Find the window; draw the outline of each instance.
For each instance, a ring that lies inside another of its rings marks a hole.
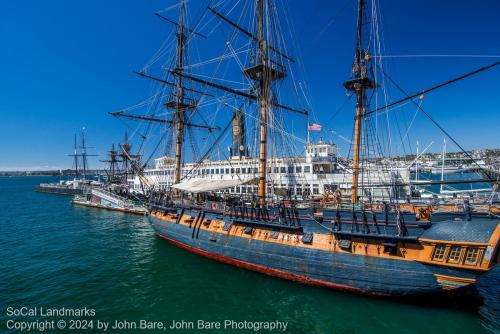
[[[219,174],[219,169],[217,168],[216,170],[215,168],[216,174]]]
[[[278,173],[279,171],[279,167],[274,167],[274,173]]]
[[[458,262],[460,258],[461,248],[460,246],[452,246],[450,250],[450,253],[448,259],[449,262]]]
[[[476,264],[478,259],[479,249],[475,247],[471,247],[469,248],[468,248],[465,260],[466,265],[467,264]]]
[[[231,174],[234,174],[234,168],[231,168]]]
[[[444,259],[444,256],[446,248],[445,245],[436,245],[434,252],[433,259],[434,260],[440,261]]]
[[[225,171],[226,174],[229,174],[229,168],[226,168]]]
[[[319,185],[317,184],[313,184],[313,194],[317,195],[318,193],[319,195]]]
[[[310,173],[310,166],[304,166],[304,173]]]
[[[302,189],[300,184],[297,184],[296,187],[296,191],[297,195],[302,195]]]
[[[304,184],[303,189],[303,194],[307,196],[310,196],[311,192],[310,185],[308,184]]]
[[[296,166],[296,171],[297,173],[301,173],[302,171],[302,166]]]
[[[240,168],[236,168],[236,174],[240,174]]]
[[[286,173],[286,167],[280,167],[280,173]]]

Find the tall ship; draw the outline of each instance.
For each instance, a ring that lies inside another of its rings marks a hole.
[[[128,141],[127,132],[123,143],[118,144],[119,150],[116,149],[113,143],[108,153],[108,159],[100,160],[107,165],[104,171],[106,175],[106,183],[99,187],[87,187],[79,194],[75,194],[72,201],[73,204],[93,208],[104,209],[142,215],[147,214],[147,207],[144,203],[144,198],[131,193],[127,183],[128,176],[131,171],[129,167],[130,159],[136,159],[141,156],[132,153],[132,146]]]
[[[194,39],[207,37],[197,30],[204,25],[187,26],[185,2],[181,0],[177,7],[180,13],[177,22],[158,14],[175,26],[174,57],[164,76],[155,76],[143,70],[138,74],[162,85],[165,111],[159,114],[135,115],[126,110],[111,113],[117,117],[161,124],[165,132],[165,151],[173,153],[156,159],[154,167],[148,168],[146,162],[135,161],[136,177],[128,180],[132,189],[146,188],[150,199],[149,220],[158,236],[174,245],[203,256],[232,265],[307,284],[366,294],[386,296],[407,296],[459,292],[473,286],[482,275],[492,269],[498,261],[498,246],[500,235],[499,217],[489,211],[479,212],[466,203],[450,211],[406,199],[410,189],[409,174],[383,157],[374,140],[373,116],[393,105],[370,109],[370,98],[380,84],[375,75],[378,63],[369,51],[366,28],[373,20],[374,7],[366,0],[358,0],[355,55],[350,78],[344,82],[344,88],[355,99],[354,124],[350,157],[339,158],[334,144],[323,141],[303,141],[304,155],[300,156],[290,142],[294,136],[285,129],[289,112],[307,117],[308,109],[288,106],[282,90],[287,79],[293,79],[293,72],[286,70],[295,60],[287,53],[280,30],[278,4],[271,0],[248,1],[239,14],[230,3],[207,9],[203,17],[208,15],[212,24],[231,28],[222,59],[233,57],[240,69],[239,73],[221,80],[193,73],[196,64],[189,63],[188,50]],[[207,96],[233,111],[224,126],[203,119],[200,111]],[[205,153],[189,162],[186,153],[187,137],[194,129],[204,131],[191,146],[196,149],[203,147],[201,137],[212,138]],[[251,30],[240,23],[241,17],[249,12]],[[221,150],[222,142],[231,136],[230,150]],[[237,75],[243,78],[245,85],[236,87],[226,84],[238,82]],[[235,46],[237,37],[246,39],[245,48]],[[421,93],[403,100],[414,101]],[[224,159],[214,159],[219,153]]]
[[[53,194],[74,196],[72,195],[82,195],[86,188],[98,187],[102,184],[95,180],[88,179],[88,156],[96,156],[88,153],[88,148],[86,144],[85,131],[83,127],[81,135],[81,145],[78,144],[77,135],[74,138],[74,152],[68,156],[73,157],[73,179],[67,180],[60,180],[59,182],[43,183],[39,184],[36,189],[39,192],[49,193]]]

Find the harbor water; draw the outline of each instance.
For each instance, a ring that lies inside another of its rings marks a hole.
[[[95,310],[94,320],[161,321],[168,325],[174,321],[223,321],[227,320],[255,322],[276,321],[287,322],[287,333],[475,333],[496,333],[500,327],[500,272],[498,268],[484,276],[478,287],[485,303],[475,311],[437,305],[432,300],[425,304],[403,303],[355,295],[302,285],[212,261],[175,247],[156,237],[145,217],[72,205],[69,197],[34,192],[37,183],[57,181],[50,177],[0,177],[0,206],[2,214],[0,221],[0,332],[10,332],[6,326],[8,307],[82,308],[87,307]],[[246,330],[220,329],[212,332],[243,333],[256,331],[250,329]],[[180,333],[205,331],[195,329],[171,331]],[[86,332],[103,332],[94,328]]]

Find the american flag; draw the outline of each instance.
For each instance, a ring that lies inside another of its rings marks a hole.
[[[320,124],[313,123],[311,124],[308,123],[308,131],[321,131],[322,127]]]

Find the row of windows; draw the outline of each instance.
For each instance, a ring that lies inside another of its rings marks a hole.
[[[311,195],[311,190],[307,184],[307,188],[303,188],[299,187],[295,188],[275,188],[274,193],[279,193],[291,195]],[[256,193],[258,190],[258,186],[238,186],[231,188],[225,192],[236,193],[252,193],[252,192]],[[312,194],[319,195],[319,185],[313,185]],[[268,193],[273,193],[272,188],[268,187],[267,190]]]
[[[248,167],[244,167],[240,168],[221,168],[201,169],[194,172],[198,175],[225,174],[255,174],[259,173],[258,168]],[[306,165],[303,169],[302,166],[290,166],[286,167],[282,166],[280,167],[268,167],[268,173],[293,173],[295,168],[295,173],[311,173],[311,167]],[[170,170],[156,171],[149,171],[144,174],[148,175],[173,175],[175,171],[168,169]]]
[[[249,167],[247,168],[243,167],[241,168],[228,168],[202,169],[197,172],[198,175],[221,174],[255,174],[259,172],[258,168],[254,167],[255,168]],[[292,166],[285,167],[284,165],[280,167],[268,167],[267,172],[270,173],[294,173],[294,167]],[[311,167],[305,165],[303,169],[302,166],[295,166],[295,172],[298,173],[310,173]]]
[[[325,153],[327,152],[327,148],[326,147],[323,147],[319,148],[308,148],[307,151],[309,153]],[[330,152],[333,152],[333,150],[330,150]]]
[[[462,255],[464,254],[463,263],[470,265],[477,265],[479,258],[480,249],[476,247],[448,246],[439,244],[435,246],[433,257],[433,260],[438,261],[443,261],[451,263],[459,263]]]
[[[291,195],[311,195],[311,189],[308,184],[303,187],[299,185],[295,188],[291,187],[287,189],[284,184],[282,188],[275,188],[275,193],[279,193]],[[234,193],[252,193],[252,192],[256,193],[258,190],[258,186],[237,186],[225,190],[225,192]],[[316,195],[319,194],[319,184],[313,184],[312,189],[312,194]],[[168,190],[170,187],[170,185],[160,185],[157,187],[161,190]],[[140,189],[140,185],[134,185],[133,189]],[[272,188],[268,187],[268,193],[273,193]]]

